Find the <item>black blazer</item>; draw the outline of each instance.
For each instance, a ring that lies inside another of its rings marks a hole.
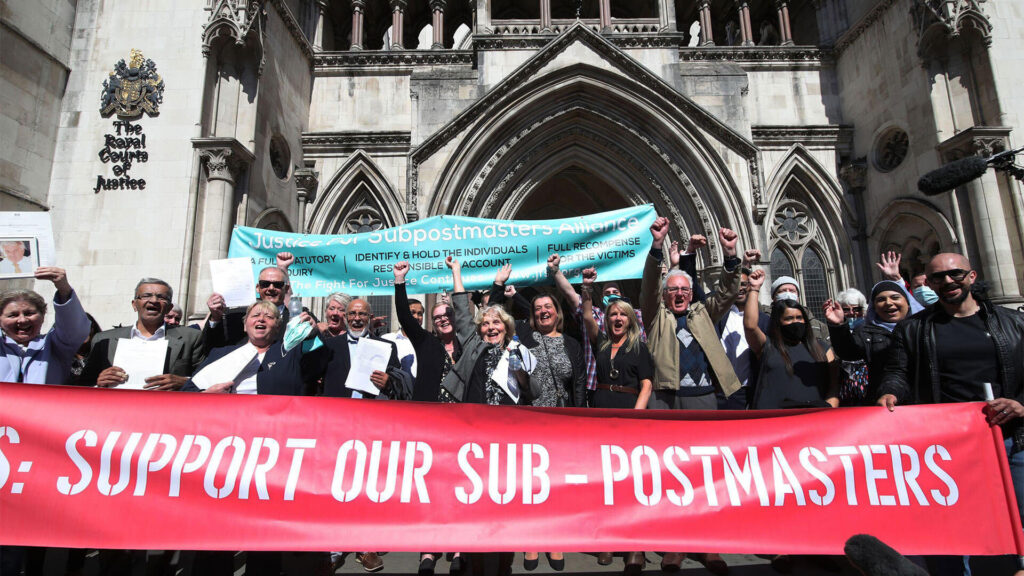
[[[241,344],[247,342],[247,336],[244,331],[244,320],[246,307],[235,307],[226,310],[223,318],[215,326],[211,326],[209,321],[204,326],[202,332],[207,352],[216,348]],[[280,326],[286,325],[290,318],[290,310],[284,305],[281,315]]]
[[[304,395],[305,389],[301,373],[302,348],[300,344],[289,351],[285,352],[281,343],[277,342],[268,349],[260,366],[257,376],[257,394],[264,395],[288,395],[299,396]],[[208,365],[224,357],[244,345],[244,344],[213,349],[202,364],[194,371],[197,373]],[[189,379],[181,390],[196,392],[201,390]]]
[[[163,373],[181,376],[191,376],[207,355],[202,335],[199,331],[183,326],[165,328],[165,339],[169,342]],[[102,371],[112,366],[117,346],[117,341],[121,338],[130,338],[132,326],[114,328],[98,333],[93,337],[91,350],[78,382],[80,385],[95,386],[99,375]]]
[[[323,397],[352,397],[352,390],[344,386],[351,367],[351,361],[347,334],[325,340],[323,346],[306,354],[303,359],[302,373],[308,383],[323,378]],[[388,343],[392,349],[387,371],[392,380],[391,384],[395,384],[402,369],[398,357],[396,344],[372,334],[363,337]],[[395,386],[390,386],[377,397],[395,397],[398,392]]]
[[[409,310],[406,286],[402,284],[395,284],[395,302],[398,319],[402,329],[412,345],[416,355],[418,368],[412,400],[432,402],[438,401],[442,376],[444,359],[446,352],[443,344],[438,337],[424,329],[415,319]],[[459,359],[459,345],[456,337],[454,361]]]

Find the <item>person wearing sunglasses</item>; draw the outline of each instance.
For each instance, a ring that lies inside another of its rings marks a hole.
[[[927,285],[939,295],[936,304],[898,324],[894,331],[898,354],[891,354],[881,383],[878,404],[893,412],[898,405],[985,401],[986,393],[983,383],[990,383],[994,400],[987,401],[986,414],[990,423],[1001,427],[1020,516],[1024,518],[1024,378],[1024,314],[995,305],[973,288],[978,276],[965,256],[953,253],[941,253],[932,258],[925,269]],[[929,558],[931,573],[940,573],[942,564],[953,563],[957,569],[962,563],[960,557],[952,558]]]
[[[245,341],[244,323],[245,307],[227,309],[223,296],[214,292],[207,301],[209,314],[203,328],[203,336],[207,350],[237,344]],[[290,318],[287,302],[290,292],[288,277],[288,268],[294,261],[294,256],[289,252],[281,252],[276,255],[277,266],[263,268],[259,273],[256,289],[259,300],[266,301],[278,308],[281,324],[286,326]]]
[[[144,388],[154,390],[180,390],[188,379],[207,356],[202,337],[202,332],[182,326],[168,325],[164,317],[172,310],[173,290],[167,282],[156,278],[143,278],[137,284],[131,304],[137,320],[129,326],[119,327],[101,332],[93,338],[90,353],[79,379],[80,385],[106,387],[117,387],[128,381],[128,372],[113,364],[118,343],[122,339],[153,341],[166,339],[168,348],[162,375],[148,377]]]

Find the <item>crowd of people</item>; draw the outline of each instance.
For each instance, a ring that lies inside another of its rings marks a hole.
[[[447,257],[454,289],[428,310],[407,294],[408,262],[392,262],[399,332],[377,335],[369,301],[340,293],[329,296],[322,321],[290,300],[288,269],[295,257],[285,252],[258,276],[258,301],[244,309],[227,308],[220,294],[210,295],[206,319],[187,327],[168,283],[151,277],[140,280],[130,303],[138,318],[132,325],[103,331],[86,312],[62,269],[40,266],[34,276],[55,285],[53,328],[41,333],[48,302],[32,290],[11,290],[0,295],[1,381],[107,387],[125,385],[130,375],[113,361],[120,339],[167,340],[165,373],[146,379],[145,389],[215,393],[301,395],[436,402],[611,409],[753,410],[877,405],[890,411],[907,404],[985,401],[988,420],[1002,430],[1019,507],[1024,498],[1024,315],[986,300],[968,260],[960,254],[936,254],[922,274],[903,280],[897,254],[883,254],[878,266],[883,277],[866,295],[851,287],[814,312],[801,304],[799,281],[783,275],[767,285],[757,249],[739,252],[737,233],[724,228],[718,232],[724,265],[714,270],[696,271],[697,253],[709,244],[702,235],[691,236],[685,247],[668,241],[669,221],[660,216],[650,228],[651,242],[639,293],[631,300],[614,281],[600,283],[595,269],[583,270],[578,291],[562,272],[558,253],[547,258],[549,282],[529,301],[508,284],[511,267],[500,268],[489,291],[477,300],[463,285],[460,261]],[[430,574],[447,551],[452,573],[505,575],[511,573],[512,553],[460,554],[452,550],[423,552],[419,573]],[[391,358],[370,376],[371,392],[345,386],[361,338],[389,344]],[[664,551],[660,569],[672,573],[688,555],[717,575],[730,569],[715,552]],[[36,550],[2,547],[2,574],[33,573]],[[208,552],[195,555],[203,574],[234,573],[231,554]],[[253,574],[280,574],[280,554],[251,552],[246,568]],[[232,381],[209,382],[207,367],[248,359]],[[961,557],[928,559],[932,574],[968,574]],[[119,573],[127,561],[124,551],[101,551],[100,564],[105,573]],[[643,551],[620,551],[628,575],[644,569]],[[379,552],[356,552],[355,559],[370,573],[384,567]],[[554,571],[564,569],[564,554],[548,550],[545,557]],[[778,555],[771,563],[780,573],[792,570],[792,558]],[[523,568],[537,569],[542,551],[527,551]],[[597,555],[597,563],[609,565],[616,555],[611,551]],[[333,552],[330,561],[337,565],[346,553]],[[69,572],[82,560],[72,553]],[[991,384],[991,398],[981,383]],[[709,287],[697,279],[714,279]]]

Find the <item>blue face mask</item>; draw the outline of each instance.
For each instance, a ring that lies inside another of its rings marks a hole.
[[[938,296],[931,288],[924,286],[919,286],[913,290],[913,295],[918,301],[927,306],[932,304],[938,300]]]
[[[615,294],[611,294],[604,296],[602,301],[605,308],[606,308],[613,302],[617,300],[622,300],[628,303],[629,300],[619,295]]]

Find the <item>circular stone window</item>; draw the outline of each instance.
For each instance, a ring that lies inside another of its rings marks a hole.
[[[288,178],[290,166],[290,151],[286,141],[281,135],[277,134],[271,138],[269,146],[269,158],[271,166],[275,174],[279,179],[284,180]]]
[[[874,163],[877,169],[882,172],[890,172],[900,165],[906,157],[909,149],[909,137],[905,131],[897,127],[892,127],[883,132],[876,140],[874,148]]]

